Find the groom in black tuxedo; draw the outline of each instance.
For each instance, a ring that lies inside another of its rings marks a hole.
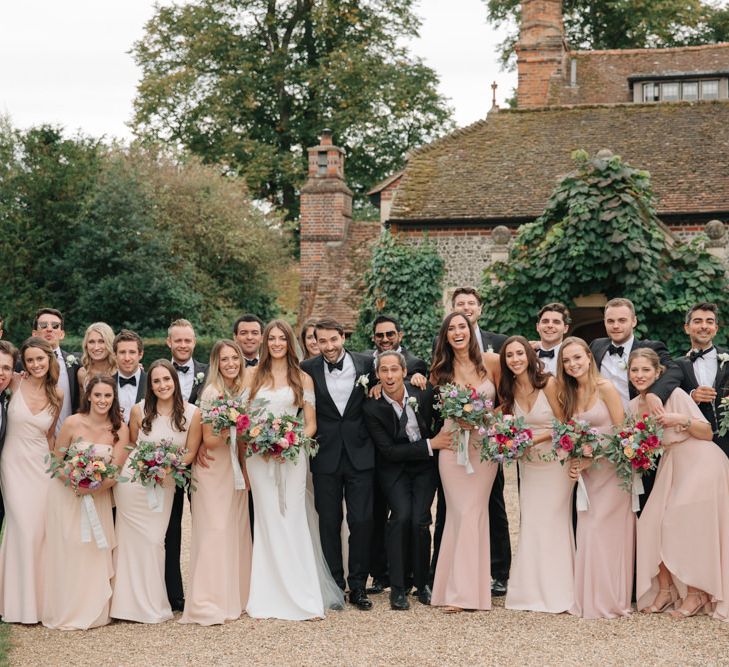
[[[18,358],[18,354],[16,348],[8,341],[0,340],[0,457],[1,457],[7,429],[7,414],[9,398],[7,394],[6,390],[12,380],[14,371]],[[0,494],[0,526],[1,526],[5,516],[4,505]]]
[[[349,352],[344,347],[345,338],[343,327],[333,319],[322,319],[314,325],[321,355],[302,362],[301,368],[312,377],[315,386],[318,452],[311,462],[316,508],[318,513],[322,549],[334,580],[344,591],[344,582],[341,545],[342,499],[346,496],[347,518],[349,530],[349,602],[363,610],[371,609],[372,605],[366,594],[372,521],[374,466],[374,448],[363,420],[362,407],[368,391],[368,381],[373,365],[372,356]]]
[[[687,313],[684,328],[690,339],[691,349],[687,355],[676,360],[677,365],[682,374],[681,386],[697,404],[703,415],[712,426],[714,442],[729,456],[729,434],[721,436],[718,434],[722,411],[720,405],[721,399],[729,393],[729,350],[714,345],[713,340],[717,333],[719,325],[718,308],[714,303],[700,303],[693,306]]]
[[[412,581],[416,588],[416,595],[421,603],[430,604],[431,592],[428,582],[431,540],[430,536],[431,510],[438,479],[434,449],[438,448],[436,441],[432,440],[434,395],[432,387],[421,390],[405,382],[407,367],[404,355],[395,351],[384,351],[375,358],[376,373],[382,388],[381,399],[368,398],[364,406],[365,422],[377,449],[377,475],[390,509],[385,535],[391,587],[390,602],[392,610],[405,610],[409,608],[407,593]],[[450,445],[450,436],[444,439],[445,446]]]

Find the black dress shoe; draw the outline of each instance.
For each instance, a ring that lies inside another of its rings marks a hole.
[[[179,599],[174,599],[170,601],[171,610],[174,612],[180,612],[184,611],[185,601],[183,597]]]
[[[496,597],[505,596],[507,592],[507,580],[502,580],[493,578],[491,582],[491,594]]]
[[[368,599],[366,591],[363,589],[358,589],[350,591],[349,596],[349,602],[361,610],[370,610],[373,606],[371,601]]]
[[[417,598],[419,602],[425,605],[431,605],[431,600],[432,592],[430,586],[427,585],[422,588],[415,591],[414,594]]]
[[[383,593],[385,589],[389,587],[389,582],[381,580],[375,579],[371,587],[367,588],[366,591],[369,594],[378,594]]]
[[[393,587],[390,593],[390,605],[392,610],[406,610],[410,609],[410,605],[407,599],[407,595],[404,590]]]

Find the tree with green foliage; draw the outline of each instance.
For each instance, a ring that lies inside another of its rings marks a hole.
[[[563,17],[566,40],[572,49],[588,50],[671,47],[712,43],[729,41],[729,7],[701,0],[601,0],[564,0],[563,5]],[[497,27],[509,26],[511,31],[499,47],[502,63],[511,67],[515,66],[514,48],[517,42],[521,13],[521,0],[484,0],[488,10],[488,21]]]
[[[385,229],[374,248],[370,267],[365,276],[365,293],[360,308],[358,324],[352,342],[354,349],[372,348],[372,323],[377,315],[388,314],[399,320],[405,334],[404,343],[411,352],[424,359],[429,359],[434,334],[440,325],[443,315],[442,296],[443,292],[444,262],[433,244],[426,239],[420,244],[405,243]]]
[[[724,265],[704,248],[705,238],[700,237],[687,244],[673,239],[656,216],[648,173],[631,167],[607,151],[591,158],[583,151],[576,151],[573,156],[578,168],[560,182],[551,196],[543,214],[535,221],[522,226],[514,240],[507,261],[493,264],[485,270],[481,293],[484,303],[482,320],[487,328],[530,336],[533,332],[536,313],[546,303],[558,300],[574,308],[574,298],[602,292],[607,298],[626,297],[635,303],[639,334],[664,341],[674,354],[686,348],[686,337],[681,326],[685,313],[692,304],[705,301],[717,303],[721,312],[729,313],[729,283]],[[726,339],[720,330],[719,345]]]
[[[269,201],[291,219],[298,217],[298,190],[306,175],[307,147],[317,145],[322,128],[331,127],[349,157],[348,182],[363,203],[366,189],[403,166],[405,152],[452,129],[451,111],[437,91],[436,73],[408,52],[402,41],[417,35],[419,22],[413,11],[414,0],[195,0],[182,4],[157,6],[154,17],[146,24],[145,35],[134,47],[135,60],[143,72],[135,103],[135,125],[138,135],[185,147],[208,163],[220,164],[230,172],[244,176],[254,197]]]

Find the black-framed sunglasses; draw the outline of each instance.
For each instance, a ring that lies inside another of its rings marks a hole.
[[[397,335],[397,331],[393,330],[389,330],[391,331],[381,332],[375,333],[374,336],[376,339],[381,340],[385,338],[386,337],[389,339],[394,339]]]
[[[38,329],[43,330],[49,328],[49,327],[54,330],[57,330],[61,328],[61,323],[57,322],[38,322]]]

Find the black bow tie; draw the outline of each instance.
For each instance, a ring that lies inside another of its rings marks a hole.
[[[706,349],[700,350],[692,349],[689,354],[690,361],[693,363],[699,358],[703,357],[715,348],[712,346]]]
[[[128,384],[133,386],[137,386],[137,381],[136,376],[134,376],[127,378],[120,376],[119,377],[119,388],[123,387]]]
[[[245,367],[254,367],[258,365],[259,361],[256,357],[255,359],[245,359]]]
[[[334,371],[335,369],[341,371],[343,370],[344,357],[337,362],[333,363],[327,361],[327,366],[330,373]]]
[[[189,371],[190,367],[189,365],[183,365],[176,363],[178,362],[173,362],[173,365],[176,371],[183,373],[187,373]]]
[[[547,350],[539,349],[538,348],[537,353],[539,358],[554,358],[555,354],[555,353],[554,349]]]
[[[624,348],[623,346],[615,346],[611,343],[609,346],[608,350],[608,354],[611,355],[617,355],[622,357],[623,356]]]

